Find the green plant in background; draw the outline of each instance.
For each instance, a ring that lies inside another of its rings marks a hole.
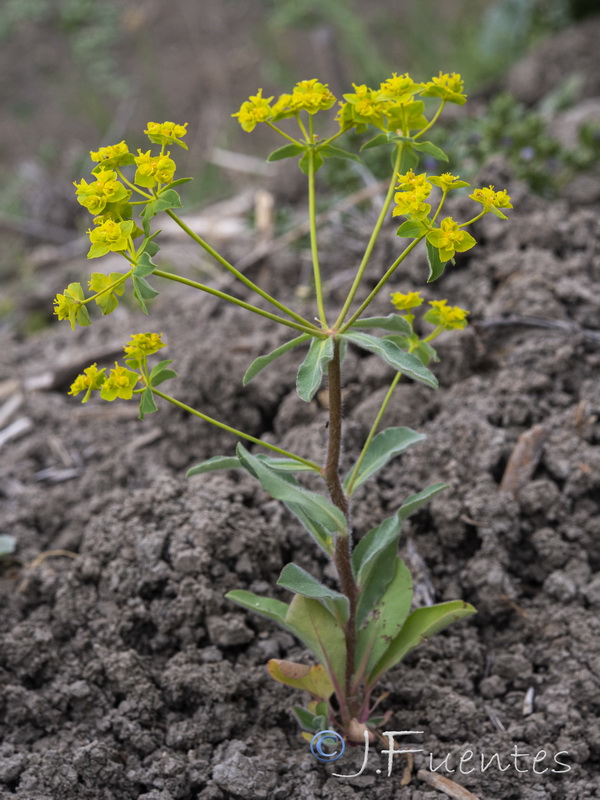
[[[453,174],[428,175],[415,170],[422,155],[443,159],[445,153],[425,138],[447,103],[463,104],[466,99],[459,74],[440,74],[429,81],[417,83],[407,75],[393,75],[375,89],[355,84],[336,110],[337,130],[325,135],[318,124],[337,103],[328,86],[314,79],[299,82],[290,93],[266,98],[259,89],[234,115],[246,132],[265,124],[286,141],[268,160],[295,158],[308,181],[308,204],[317,322],[305,317],[251,281],[188,227],[175,210],[181,203],[175,187],[189,179],[175,179],[174,147],[185,147],[186,125],[149,123],[145,132],[155,147],[132,154],[125,142],[92,152],[93,179],[76,183],[77,200],[94,216],[88,259],[114,252],[122,255],[127,265],[124,272],[92,273],[87,292],[76,282],[55,298],[55,314],[75,325],[90,325],[89,305],[96,304],[104,315],[114,311],[128,284],[144,313],[157,291],[148,278],[176,281],[266,318],[294,333],[294,337],[251,363],[242,381],[246,385],[277,359],[302,350],[296,386],[300,399],[310,403],[327,375],[329,395],[327,439],[321,464],[252,436],[184,404],[163,389],[163,383],[176,378],[171,359],[155,360],[165,344],[160,333],[135,333],[125,347],[124,361],[109,369],[91,365],[74,382],[69,393],[86,401],[97,391],[104,400],[137,398],[141,417],[156,411],[158,398],[269,452],[253,453],[239,442],[235,455],[218,455],[189,469],[188,476],[232,467],[246,470],[295,515],[336,568],[338,588],[326,585],[296,564],[286,565],[277,584],[292,594],[291,603],[241,590],[229,591],[227,598],[245,608],[266,616],[294,634],[313,654],[318,664],[311,666],[273,659],[268,672],[280,682],[309,692],[309,706],[294,708],[306,736],[332,725],[349,741],[364,741],[387,717],[377,717],[374,693],[380,678],[423,641],[455,621],[474,613],[474,608],[461,600],[411,610],[413,593],[411,574],[397,554],[401,526],[406,518],[446,487],[438,482],[405,499],[395,513],[366,532],[353,530],[354,494],[394,458],[425,438],[407,427],[379,428],[397,383],[404,377],[436,389],[437,380],[428,366],[438,358],[432,342],[445,331],[465,328],[468,312],[443,300],[429,301],[426,313],[420,314],[424,301],[420,291],[391,294],[394,311],[384,316],[367,316],[368,309],[412,251],[422,244],[428,256],[430,282],[438,279],[457,254],[471,249],[477,242],[465,228],[488,212],[506,220],[505,210],[512,208],[508,193],[490,186],[470,191],[477,208],[471,218],[461,222],[442,214],[448,195],[469,185]],[[393,167],[384,203],[341,309],[331,310],[323,290],[315,216],[315,178],[326,159],[359,160],[359,154],[340,148],[335,140],[349,131],[376,134],[363,144],[363,151],[381,147],[391,152]],[[349,346],[381,357],[394,376],[358,457],[346,475],[341,475],[343,358]],[[166,213],[201,247],[266,305],[267,309],[178,274],[160,270],[152,259],[159,248],[152,227],[155,215]],[[396,234],[405,244],[386,270],[375,268],[376,285],[367,293],[363,285],[377,238],[390,214],[402,220]],[[311,490],[301,481],[302,472],[322,479],[324,493]],[[435,111],[427,116],[423,98],[434,98]]]

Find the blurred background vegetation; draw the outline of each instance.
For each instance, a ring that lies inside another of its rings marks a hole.
[[[0,282],[22,270],[24,254],[32,244],[68,242],[81,233],[90,222],[74,201],[72,181],[87,175],[89,150],[127,138],[132,146],[144,145],[143,128],[148,120],[189,122],[189,153],[178,155],[178,175],[192,174],[198,179],[186,186],[188,207],[228,196],[243,184],[243,174],[223,167],[215,153],[234,152],[264,157],[270,147],[259,129],[249,137],[230,116],[260,86],[267,95],[281,93],[301,78],[320,77],[339,95],[354,81],[376,84],[394,70],[426,79],[440,70],[462,72],[474,107],[460,124],[451,121],[444,140],[454,159],[463,162],[468,151],[473,171],[493,152],[506,152],[518,176],[528,181],[535,191],[551,196],[560,182],[598,156],[598,131],[583,130],[578,144],[568,152],[553,137],[546,120],[547,110],[576,100],[576,84],[559,85],[545,106],[527,107],[507,95],[496,97],[504,75],[530,48],[548,36],[600,10],[600,0],[370,0],[184,0],[5,0],[0,4],[1,134],[0,235]],[[329,175],[331,182],[352,180],[342,166],[340,174]],[[376,177],[379,168],[376,155],[368,166]]]

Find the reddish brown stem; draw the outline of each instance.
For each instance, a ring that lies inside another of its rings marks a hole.
[[[339,468],[342,438],[342,406],[341,383],[340,342],[334,339],[334,355],[328,366],[329,388],[329,435],[327,457],[324,474],[332,502],[340,509],[348,521],[349,515],[349,504],[339,477]],[[338,535],[335,546],[334,559],[342,592],[349,600],[349,617],[345,629],[346,645],[345,693],[351,711],[354,704],[350,695],[354,668],[356,644],[356,610],[358,590],[354,577],[351,558],[351,538],[349,532],[345,535]]]

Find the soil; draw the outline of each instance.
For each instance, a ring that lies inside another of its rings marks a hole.
[[[250,361],[285,340],[277,329],[211,299],[164,287],[147,321],[123,301],[116,313],[74,333],[63,323],[24,339],[5,324],[0,359],[4,398],[30,426],[3,445],[0,467],[1,531],[18,538],[17,558],[5,562],[0,581],[0,797],[34,800],[184,800],[349,798],[431,800],[448,796],[416,774],[433,768],[483,800],[586,800],[600,796],[600,335],[598,327],[600,296],[599,205],[568,196],[548,205],[515,183],[499,158],[479,178],[511,190],[516,210],[509,224],[487,216],[472,230],[479,244],[425,292],[428,299],[444,297],[471,310],[473,325],[440,340],[439,391],[402,381],[386,415],[387,425],[409,425],[428,437],[356,494],[356,536],[394,511],[407,495],[441,479],[451,487],[406,523],[401,548],[416,571],[418,585],[439,601],[461,598],[477,606],[478,614],[425,643],[382,680],[382,707],[393,712],[388,729],[412,732],[398,741],[416,751],[409,785],[400,786],[406,762],[399,757],[388,777],[386,756],[373,747],[362,776],[342,778],[359,771],[364,751],[350,747],[336,764],[319,764],[301,738],[289,706],[303,698],[270,680],[264,665],[272,657],[309,660],[293,637],[222,599],[225,592],[236,587],[287,599],[274,585],[281,568],[292,560],[326,580],[332,577],[298,522],[244,473],[233,471],[183,479],[186,468],[205,458],[234,451],[232,437],[168,407],[140,422],[128,403],[80,405],[65,393],[72,378],[99,353],[110,363],[133,331],[162,330],[181,378],[171,386],[179,399],[247,431],[320,460],[325,436],[326,392],[307,406],[294,395],[295,361],[292,353],[264,372],[261,384],[241,390],[241,378]],[[356,457],[392,375],[375,357],[350,352],[345,364],[346,464]],[[334,278],[356,260],[360,235],[369,229],[374,209],[363,208],[324,227],[322,262],[332,305],[342,302],[346,286]],[[308,264],[305,251],[294,250],[258,261],[248,275],[309,314],[311,302],[289,292]],[[49,304],[53,293],[90,267],[78,259],[54,267],[40,281]],[[424,254],[416,253],[391,290],[421,289],[427,275]],[[399,249],[391,224],[373,258],[382,269]],[[528,433],[538,450],[515,466],[514,452]],[[161,258],[187,257],[181,245],[172,242]],[[243,249],[229,244],[226,255],[238,259]],[[373,311],[390,312],[385,297]]]

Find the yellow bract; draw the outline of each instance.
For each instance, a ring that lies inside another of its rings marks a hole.
[[[250,96],[249,100],[242,103],[240,110],[231,116],[237,117],[242,129],[250,133],[258,123],[265,122],[273,116],[273,113],[270,104],[274,97],[266,98],[262,97],[263,88],[260,88],[255,96]]]
[[[459,73],[443,73],[440,71],[437,77],[433,77],[425,86],[422,96],[437,97],[445,101],[462,105],[466,102],[467,96],[463,93],[464,83]]]
[[[151,188],[159,184],[172,182],[176,166],[175,162],[169,157],[170,153],[153,155],[149,149],[144,153],[138,148],[138,156],[133,158],[137,167],[134,180],[137,185],[142,187]]]
[[[148,122],[147,127],[144,132],[149,138],[151,142],[162,145],[171,144],[177,144],[187,150],[187,145],[180,139],[187,134],[187,128],[188,122],[181,125],[168,121],[162,123]]]
[[[123,399],[131,399],[136,384],[140,379],[141,376],[136,372],[131,371],[115,362],[115,366],[111,371],[102,384],[100,391],[102,399],[112,401],[118,398]]]
[[[491,211],[504,220],[508,218],[500,210],[501,208],[509,209],[513,208],[510,197],[505,190],[495,191],[493,185],[477,189],[469,196],[473,200],[482,204],[485,212]]]
[[[461,229],[452,218],[448,217],[441,221],[440,227],[429,231],[426,236],[428,242],[439,250],[440,261],[444,262],[453,258],[456,251],[463,252],[471,248],[476,244],[476,240],[467,232]]]
[[[83,391],[87,392],[81,402],[85,403],[89,400],[92,390],[99,389],[105,379],[105,368],[98,370],[95,362],[94,364],[84,370],[83,374],[80,374],[71,385],[68,395],[76,396]]]
[[[398,292],[391,293],[391,300],[396,309],[401,310],[406,310],[420,306],[424,301],[419,290],[416,292],[410,292],[405,294]]]
[[[99,151],[90,151],[90,156],[92,161],[101,163],[107,166],[115,166],[123,162],[129,154],[128,147],[124,140],[117,144],[99,148]]]

